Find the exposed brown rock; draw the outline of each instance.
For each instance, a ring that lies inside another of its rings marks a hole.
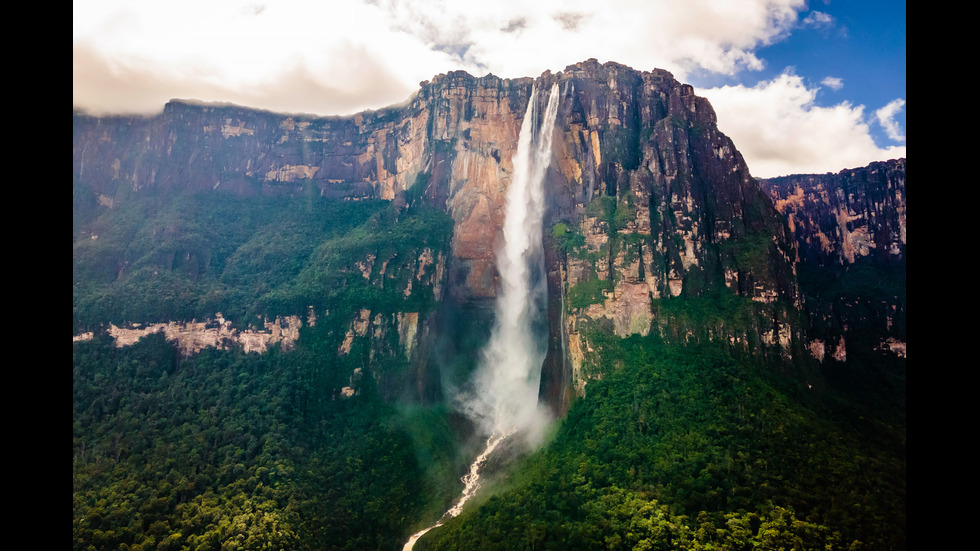
[[[788,219],[804,259],[823,265],[837,265],[852,264],[860,257],[870,257],[887,262],[901,256],[906,243],[906,160],[902,158],[886,162],[877,162],[861,168],[845,170],[836,174],[800,175],[760,180],[762,185],[772,197],[777,208]]]
[[[239,329],[219,315],[217,319],[198,322],[174,322],[119,327],[110,323],[108,333],[116,340],[116,346],[120,347],[132,345],[145,336],[156,333],[163,333],[168,341],[173,341],[184,356],[194,354],[207,347],[222,348],[226,349],[235,346],[241,346],[245,352],[265,352],[271,345],[279,343],[287,350],[291,349],[298,338],[302,322],[298,316],[291,316],[264,321],[264,329],[258,330],[253,328]]]

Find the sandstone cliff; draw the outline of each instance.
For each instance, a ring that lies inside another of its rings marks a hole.
[[[900,221],[889,218],[893,203],[852,193],[819,195],[819,181],[772,193],[789,218],[785,220],[753,177],[732,141],[719,131],[711,105],[664,70],[639,71],[620,65],[589,60],[540,77],[508,80],[489,75],[477,78],[460,71],[434,77],[404,104],[345,118],[279,114],[226,105],[201,105],[173,100],[157,117],[96,117],[73,113],[73,180],[76,241],[88,237],[84,228],[99,212],[115,208],[138,196],[219,189],[245,197],[310,193],[346,200],[381,199],[403,204],[420,201],[449,213],[454,224],[447,257],[425,276],[427,285],[447,306],[442,315],[404,321],[415,312],[351,314],[349,340],[370,335],[362,316],[377,327],[392,326],[407,354],[436,354],[438,333],[449,334],[484,325],[497,287],[495,254],[521,121],[533,88],[560,84],[561,100],[553,143],[554,160],[546,178],[550,345],[542,390],[554,405],[567,404],[569,381],[585,384],[590,344],[583,328],[602,328],[623,337],[655,331],[675,339],[718,338],[787,358],[799,357],[809,345],[797,316],[804,303],[797,285],[796,263],[801,254],[846,260],[870,251],[904,250],[904,179]],[[344,270],[361,270],[372,285],[381,285],[387,259],[366,254]],[[728,314],[692,320],[684,300],[724,301]],[[868,228],[884,223],[884,234]],[[857,212],[867,224],[856,227]],[[828,208],[814,214],[818,202]]]
[[[808,345],[814,357],[821,361],[832,359],[843,362],[850,355],[883,354],[906,357],[906,162],[903,158],[842,171],[836,174],[796,175],[759,181],[771,196],[776,207],[786,218],[798,246],[800,279],[806,298],[810,339]]]
[[[148,118],[95,118],[73,114],[73,175],[75,186],[111,207],[135,193],[193,189],[224,189],[241,194],[298,193],[303,184],[314,184],[323,195],[352,199],[370,197],[389,199],[421,181],[428,199],[451,212],[455,221],[452,292],[477,297],[493,296],[493,252],[520,122],[533,83],[532,79],[505,80],[490,76],[478,78],[460,72],[434,77],[405,105],[340,119],[283,115],[230,106],[170,102],[160,115]],[[737,246],[721,252],[716,266],[706,266],[706,244],[735,243],[748,236],[765,232],[775,243],[785,239],[784,229],[770,211],[733,144],[717,130],[711,105],[665,71],[639,72],[620,65],[588,61],[539,78],[541,87],[558,79],[564,92],[555,148],[557,162],[549,178],[553,221],[583,215],[583,208],[599,196],[610,196],[632,211],[619,215],[620,232],[652,237],[655,243],[632,262],[645,264],[644,280],[655,296],[680,294],[686,277],[697,287],[712,277],[698,272],[720,268],[727,273],[727,283],[747,295],[763,298],[794,291],[770,269],[749,269],[739,264]],[[575,220],[593,238],[590,247],[601,248],[605,219]],[[608,279],[609,266],[599,266],[597,276]]]
[[[776,207],[786,218],[798,244],[802,260],[826,266],[854,264],[857,259],[867,257],[877,263],[894,263],[903,257],[906,244],[906,159],[898,159],[890,161],[873,163],[866,167],[841,171],[837,174],[799,175],[760,180],[760,184],[771,195]]]

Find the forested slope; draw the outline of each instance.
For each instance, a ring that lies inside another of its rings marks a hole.
[[[236,320],[299,306],[332,313],[304,326],[297,344],[288,352],[276,347],[262,354],[211,348],[185,358],[162,334],[150,335],[131,347],[118,348],[106,334],[73,345],[73,540],[75,549],[388,549],[400,542],[412,524],[442,506],[456,491],[456,471],[461,469],[459,431],[450,430],[453,414],[442,407],[399,406],[391,397],[411,394],[410,359],[399,342],[396,315],[407,310],[425,315],[435,306],[432,286],[415,279],[414,294],[403,293],[408,280],[420,274],[415,260],[423,250],[437,251],[447,243],[449,227],[440,213],[386,202],[349,203],[319,198],[237,200],[226,195],[193,194],[165,203],[154,197],[105,213],[85,226],[99,232],[98,240],[78,240],[75,247],[74,322],[91,328],[93,321],[187,319],[213,312],[214,304]],[[349,320],[368,308],[380,319],[370,333],[348,339]],[[386,272],[364,275],[355,263],[369,254],[388,260]],[[123,265],[120,277],[98,277]]]
[[[594,332],[598,376],[561,422],[553,442],[527,460],[514,474],[501,482],[485,503],[422,539],[416,549],[905,549],[906,485],[904,399],[900,410],[894,406],[894,392],[883,401],[859,392],[813,387],[782,372],[780,368],[720,343],[668,344],[657,336],[617,338]]]

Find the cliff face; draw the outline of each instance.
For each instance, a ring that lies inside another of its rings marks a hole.
[[[543,391],[554,404],[567,403],[569,380],[584,384],[591,345],[582,327],[599,327],[623,337],[657,331],[673,338],[721,338],[751,347],[766,346],[789,358],[806,345],[801,325],[790,321],[802,305],[794,266],[799,256],[842,261],[871,252],[904,251],[904,177],[899,195],[887,170],[852,173],[848,182],[878,181],[880,174],[891,186],[875,192],[831,192],[818,176],[804,183],[769,181],[776,205],[784,209],[789,225],[749,171],[733,142],[718,130],[711,105],[665,71],[640,72],[618,64],[591,60],[533,79],[476,78],[459,71],[428,80],[406,104],[341,119],[278,114],[230,106],[170,102],[159,116],[146,118],[73,116],[73,174],[76,240],[86,236],[83,227],[95,214],[141,196],[214,189],[247,196],[317,194],[349,200],[382,199],[402,204],[420,201],[449,213],[454,224],[448,258],[439,262],[437,296],[476,317],[488,318],[497,287],[495,259],[521,121],[534,87],[545,90],[557,81],[562,93],[553,142],[554,158],[546,178],[546,236],[551,338]],[[737,324],[721,317],[698,329],[671,305],[671,299],[706,299],[735,296],[750,319]],[[453,333],[452,315],[415,324],[412,334]],[[377,258],[366,256],[357,260],[370,281]]]
[[[798,246],[800,282],[806,297],[805,306],[808,316],[811,354],[822,362],[831,358],[841,362],[854,355],[884,354],[900,357],[906,357],[906,159],[895,159],[833,174],[799,175],[760,180],[762,187],[771,195],[776,207],[786,218]]]
[[[462,299],[494,296],[492,272],[495,228],[500,228],[502,199],[531,80],[505,81],[492,77],[476,79],[460,72],[436,77],[403,106],[340,119],[282,115],[229,106],[197,105],[171,101],[159,117],[94,119],[76,114],[73,118],[73,174],[76,186],[97,197],[100,204],[111,206],[134,194],[219,189],[239,194],[295,194],[312,185],[324,196],[347,199],[381,198],[389,201],[418,182],[432,203],[448,209],[456,222],[455,234],[452,293]]]
[[[110,206],[135,193],[222,188],[240,194],[297,193],[303,184],[316,186],[323,195],[353,199],[371,197],[390,199],[419,182],[432,202],[449,210],[455,221],[453,291],[471,297],[493,297],[493,250],[503,214],[502,198],[512,171],[511,161],[533,80],[509,80],[452,73],[427,81],[406,105],[344,118],[289,116],[228,106],[169,103],[161,115],[150,118],[91,118],[76,113],[73,118],[73,175],[75,184]],[[733,144],[717,130],[711,105],[663,71],[643,73],[618,65],[591,61],[569,67],[564,73],[539,77],[539,87],[558,80],[564,92],[555,148],[557,163],[548,179],[553,219],[566,219],[601,195],[629,204],[630,214],[620,214],[621,231],[655,238],[655,248],[641,253],[647,268],[643,278],[655,296],[680,293],[689,274],[706,269],[705,244],[730,242],[763,231],[780,241],[786,239],[781,225],[762,204],[761,195]],[[730,250],[719,259],[730,284],[756,298],[792,291],[770,274],[754,274],[738,267]],[[581,228],[591,236],[602,232],[604,220],[591,216]],[[600,276],[608,278],[608,267],[600,267]],[[632,270],[639,271],[639,255]]]
[[[760,184],[771,196],[779,212],[785,216],[798,244],[801,260],[825,266],[846,266],[864,257],[878,264],[895,263],[903,258],[906,245],[906,159],[873,163],[866,167],[842,171],[836,174],[800,175],[760,180]]]

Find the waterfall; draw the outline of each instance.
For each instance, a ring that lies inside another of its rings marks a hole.
[[[473,381],[473,391],[461,400],[462,409],[475,421],[487,437],[485,449],[476,459],[463,479],[463,494],[453,507],[436,524],[413,535],[402,550],[410,551],[420,536],[461,512],[463,505],[480,489],[480,470],[494,450],[505,440],[518,432],[531,441],[540,437],[550,415],[538,403],[541,369],[546,353],[546,321],[547,287],[542,240],[544,206],[543,181],[552,157],[551,146],[560,93],[557,82],[552,87],[544,114],[538,112],[536,86],[532,88],[531,97],[523,118],[517,150],[513,159],[513,177],[507,192],[502,246],[497,250],[497,266],[501,282],[497,298],[495,323]]]
[[[515,431],[534,431],[542,428],[547,417],[538,406],[541,367],[546,353],[545,325],[546,321],[547,288],[542,241],[544,202],[543,180],[552,156],[551,147],[553,130],[559,101],[558,85],[554,84],[545,111],[540,115],[534,91],[524,116],[517,151],[513,160],[513,179],[507,191],[506,212],[503,229],[503,244],[497,251],[497,266],[501,283],[496,304],[496,321],[474,380],[475,395],[468,401],[467,410],[487,434],[503,434]]]

